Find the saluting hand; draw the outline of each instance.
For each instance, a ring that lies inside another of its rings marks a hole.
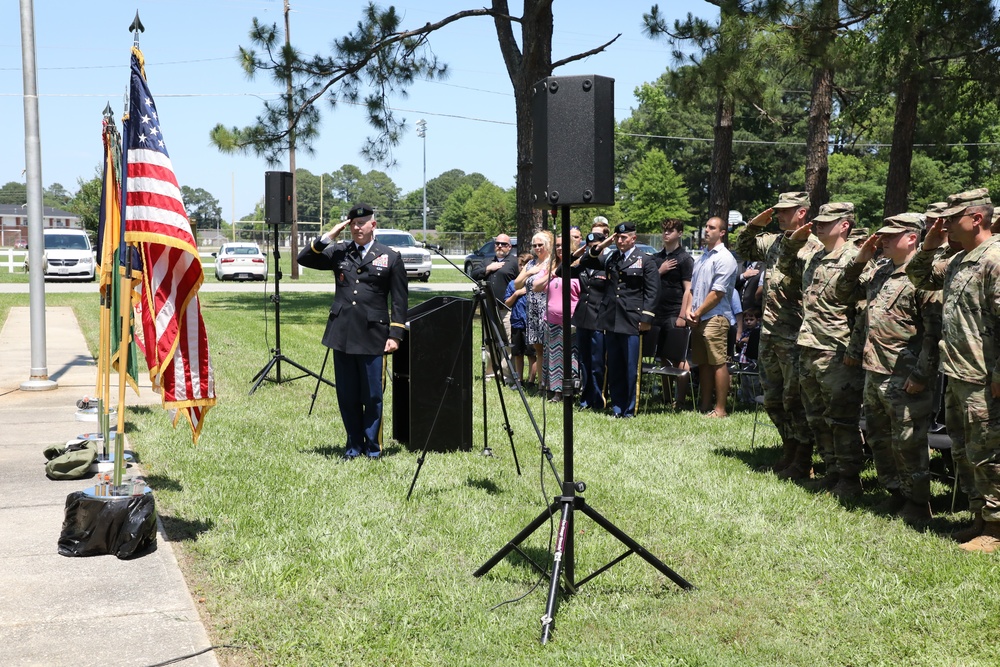
[[[800,227],[790,234],[789,238],[798,241],[802,241],[808,239],[812,231],[813,226],[811,222],[807,222],[800,226]]]
[[[773,208],[768,208],[749,221],[750,226],[765,227],[772,220]]]
[[[854,261],[856,264],[867,264],[874,257],[877,250],[882,244],[882,240],[880,234],[871,234],[865,241],[861,247],[859,252]]]
[[[339,235],[343,232],[343,230],[349,226],[350,221],[342,221],[337,224],[328,232],[322,236],[323,242],[328,244],[334,242]]]
[[[947,235],[944,229],[944,218],[938,218],[928,229],[923,242],[923,250],[932,250],[938,248],[945,242]]]

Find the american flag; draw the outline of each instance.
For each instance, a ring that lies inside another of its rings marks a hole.
[[[195,443],[200,435],[205,411],[216,403],[213,371],[210,361],[207,336],[197,294],[203,279],[202,266],[174,172],[163,138],[156,108],[145,78],[143,55],[137,46],[132,48],[129,114],[124,118],[125,166],[125,241],[138,246],[143,268],[141,298],[137,307],[141,315],[146,359],[154,389],[161,393],[164,408],[176,410],[174,425],[182,414],[189,420]]]

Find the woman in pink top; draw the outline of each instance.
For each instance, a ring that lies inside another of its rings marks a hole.
[[[546,340],[543,352],[544,359],[542,367],[542,383],[550,392],[550,401],[557,402],[562,400],[563,372],[563,323],[564,319],[562,295],[563,279],[555,274],[562,261],[562,245],[561,236],[554,239],[554,259],[548,272],[535,280],[532,289],[537,292],[546,291]],[[580,290],[579,279],[573,278],[570,282],[571,312],[564,317],[570,318],[578,302]],[[574,348],[572,360],[575,375],[577,371],[577,360]]]

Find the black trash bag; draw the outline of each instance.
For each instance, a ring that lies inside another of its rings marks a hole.
[[[148,547],[154,547],[156,543],[156,512],[154,499],[151,493],[135,496],[97,498],[82,492],[74,492],[67,496],[62,531],[58,541],[58,552],[65,556],[89,556],[113,554],[121,560],[145,552]]]
[[[47,477],[54,480],[79,479],[89,474],[90,467],[98,458],[98,443],[88,440],[82,442],[67,446],[51,446],[45,449],[43,453],[48,461],[45,468]]]

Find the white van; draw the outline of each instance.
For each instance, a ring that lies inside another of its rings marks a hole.
[[[43,258],[44,276],[46,280],[76,280],[93,281],[95,277],[95,255],[86,232],[79,229],[44,229],[43,233],[45,250]]]

